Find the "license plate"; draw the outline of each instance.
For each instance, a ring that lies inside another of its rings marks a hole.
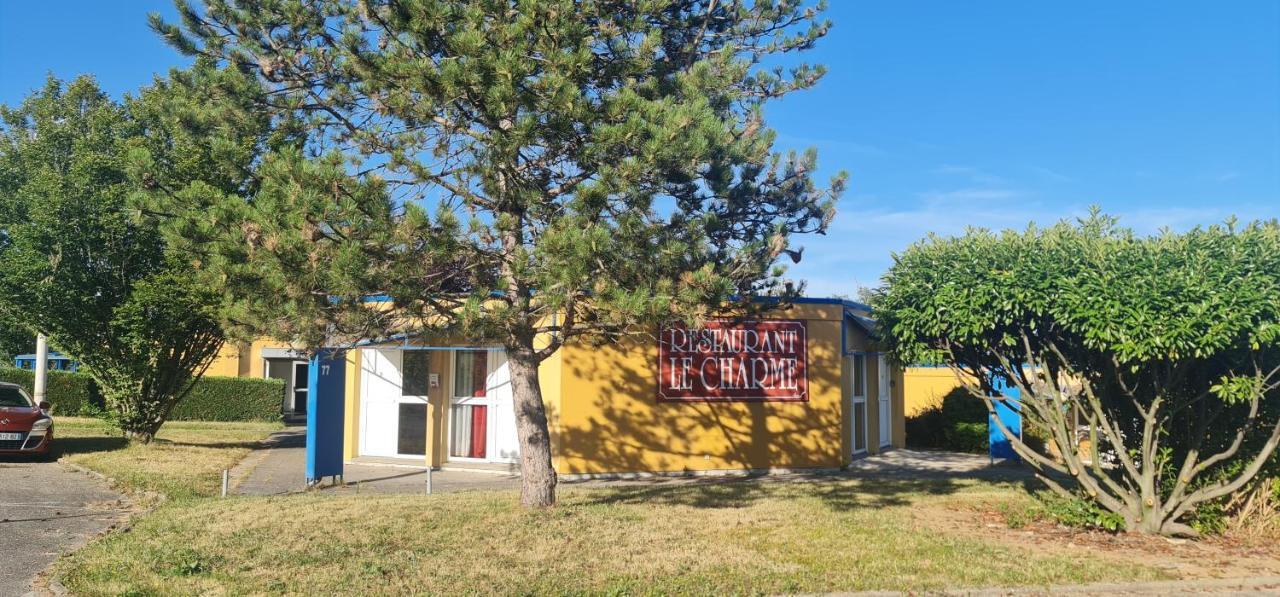
[[[22,433],[4,433],[0,432],[0,441],[8,440],[11,441],[22,440]]]

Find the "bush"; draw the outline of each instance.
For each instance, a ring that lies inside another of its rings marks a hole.
[[[184,398],[177,403],[170,415],[169,420],[245,421],[254,420],[268,421],[280,419],[285,387],[284,381],[273,379],[226,377],[210,377],[202,377]]]
[[[174,408],[168,420],[250,421],[255,420],[270,421],[280,418],[285,385],[281,380],[231,377],[203,377]],[[51,403],[53,415],[63,416],[103,416],[104,403],[96,383],[88,374],[59,371],[49,371],[46,399]],[[18,383],[31,395],[34,391],[34,372],[11,367],[0,367],[0,382]]]
[[[66,416],[76,416],[101,407],[103,402],[97,386],[88,374],[60,371],[48,371],[46,399],[52,405],[52,414]],[[34,372],[13,367],[0,367],[0,382],[16,383],[34,396]]]
[[[1081,498],[1070,499],[1054,494],[1044,494],[1040,500],[1040,508],[1046,517],[1064,526],[1079,528],[1089,528],[1115,532],[1124,529],[1126,524],[1122,516],[1104,509],[1092,500]]]
[[[940,404],[935,405],[906,420],[906,440],[908,447],[939,449],[962,452],[986,453],[989,445],[987,422],[988,413],[984,402],[968,393],[964,388],[956,388],[945,396]]]

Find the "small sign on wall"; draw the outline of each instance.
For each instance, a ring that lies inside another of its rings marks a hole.
[[[803,320],[709,320],[696,329],[677,325],[662,327],[659,337],[659,372],[658,401],[807,401],[807,330]]]

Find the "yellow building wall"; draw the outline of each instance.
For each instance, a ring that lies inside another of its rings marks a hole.
[[[773,318],[806,320],[809,400],[805,402],[659,402],[657,398],[657,340],[649,335],[634,336],[604,346],[578,341],[570,341],[540,365],[539,376],[551,434],[554,465],[560,474],[589,474],[803,468],[837,468],[850,463],[852,451],[849,360],[842,349],[867,353],[868,451],[879,453],[877,347],[857,326],[850,326],[848,336],[842,340],[843,306],[804,303],[769,315]],[[439,376],[439,386],[430,389],[426,464],[439,467],[447,462],[449,396],[452,386],[452,352],[433,350],[428,371]],[[358,457],[360,422],[360,350],[348,351],[348,363],[344,457],[350,459]],[[892,446],[905,446],[904,376],[900,366],[891,365]],[[467,346],[463,338],[432,338],[433,345]],[[262,346],[257,343],[250,350],[260,358]]]
[[[905,398],[905,413],[907,417],[915,416],[928,409],[940,405],[944,397],[954,390],[964,388],[958,375],[948,367],[906,367],[903,374],[903,391]]]
[[[807,319],[809,402],[657,402],[657,342],[651,337],[633,337],[604,347],[575,342],[563,346],[555,458],[557,470],[563,474],[706,471],[711,470],[790,468],[838,468],[847,462],[848,427],[844,419],[843,359],[841,333],[843,310],[839,305],[797,305],[789,312],[771,313],[771,318]]]
[[[344,413],[343,460],[351,460],[358,456],[359,438],[361,352],[357,350],[350,350],[345,353],[346,363]]]
[[[238,377],[247,375],[247,357],[248,345],[226,342],[223,346],[203,375],[210,376],[217,376]]]

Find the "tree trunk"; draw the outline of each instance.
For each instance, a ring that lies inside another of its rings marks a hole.
[[[521,501],[524,506],[530,508],[544,508],[555,505],[556,474],[552,466],[550,438],[547,418],[538,376],[538,361],[530,349],[515,349],[508,352],[517,429],[520,446],[522,484]]]
[[[131,443],[149,444],[154,438],[154,433],[144,431],[128,430],[124,430],[124,437]]]

